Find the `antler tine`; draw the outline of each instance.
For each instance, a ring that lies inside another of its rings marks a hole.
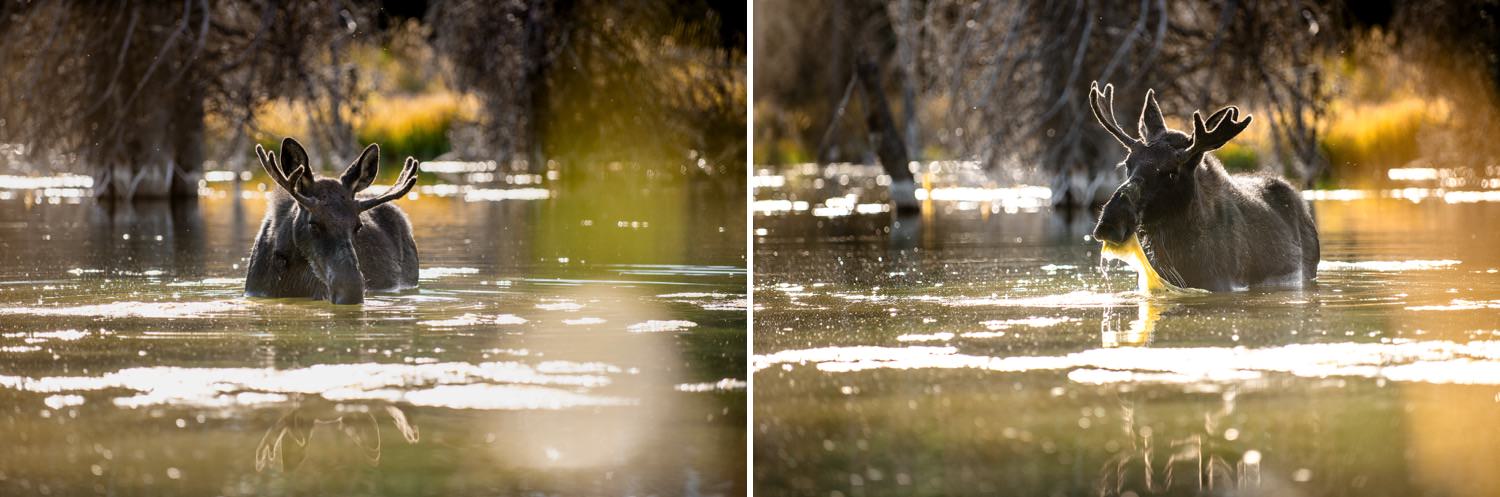
[[[404,162],[402,170],[395,183],[396,184],[401,184],[408,180],[409,177],[413,176],[416,172],[418,161],[413,157],[408,157]]]
[[[1239,120],[1239,111],[1237,107],[1229,106],[1220,109],[1210,116],[1206,123],[1199,112],[1194,112],[1194,130],[1189,151],[1195,153],[1211,151],[1217,149],[1242,132],[1252,122],[1252,117],[1247,115],[1243,120]]]
[[[1233,113],[1237,115],[1237,107],[1229,106],[1220,109],[1209,116],[1205,121],[1206,128],[1211,131],[1217,129],[1219,125],[1223,122],[1226,117]]]
[[[394,184],[384,192],[376,197],[360,201],[360,210],[362,211],[370,209],[387,202],[403,197],[416,185],[419,161],[409,156],[405,162],[401,173]]]
[[[1097,81],[1091,83],[1089,99],[1090,109],[1100,124],[1126,148],[1130,148],[1134,145],[1138,145],[1140,141],[1129,136],[1118,123],[1113,110],[1113,104],[1114,90],[1112,84],[1106,84],[1103,90],[1099,89]]]
[[[312,200],[296,191],[295,186],[307,171],[304,166],[300,166],[288,176],[284,174],[280,166],[275,152],[264,149],[262,145],[256,144],[256,153],[263,168],[274,183],[278,185],[300,204],[307,205]]]

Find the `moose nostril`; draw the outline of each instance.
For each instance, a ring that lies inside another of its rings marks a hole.
[[[1127,234],[1123,226],[1118,224],[1107,225],[1103,223],[1099,223],[1094,229],[1092,235],[1096,240],[1114,243],[1122,243]]]
[[[353,304],[361,304],[363,300],[363,288],[341,288],[334,291],[330,297],[330,301],[334,304],[342,305]]]
[[[332,299],[332,303],[338,305],[346,305],[361,304],[363,300],[361,294],[353,294],[349,295],[342,295],[336,296]]]

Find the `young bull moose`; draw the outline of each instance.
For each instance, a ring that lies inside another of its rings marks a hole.
[[[1313,218],[1298,192],[1282,179],[1258,175],[1230,175],[1211,154],[1247,128],[1252,117],[1239,118],[1239,110],[1232,106],[1215,111],[1206,121],[1194,111],[1192,136],[1167,127],[1153,92],[1148,90],[1138,126],[1139,139],[1128,135],[1117,122],[1113,109],[1113,87],[1107,84],[1101,92],[1096,81],[1091,88],[1089,102],[1095,119],[1129,151],[1122,165],[1127,177],[1104,206],[1092,236],[1104,244],[1106,253],[1134,252],[1140,258],[1143,286],[1148,274],[1176,286],[1214,291],[1240,290],[1257,286],[1299,286],[1315,277],[1320,245]]]
[[[360,304],[366,287],[377,290],[396,290],[416,287],[418,278],[418,258],[410,224],[404,213],[390,202],[407,194],[416,184],[418,162],[409,156],[396,183],[385,192],[369,199],[355,196],[371,184],[378,170],[379,145],[372,144],[336,179],[314,178],[305,150],[292,138],[284,139],[279,157],[257,145],[256,152],[262,166],[277,186],[252,249],[245,289],[247,297],[306,297],[326,299],[335,304]]]

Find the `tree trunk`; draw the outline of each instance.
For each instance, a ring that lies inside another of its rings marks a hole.
[[[900,0],[897,5],[898,12],[891,19],[891,24],[896,37],[898,58],[900,67],[902,95],[904,144],[914,160],[920,160],[921,147],[919,142],[920,138],[917,114],[917,87],[916,44],[920,41],[918,30],[912,15],[913,5],[911,0]]]
[[[909,164],[909,156],[886,100],[883,86],[880,81],[880,70],[873,58],[862,54],[856,66],[856,74],[864,90],[867,123],[871,138],[883,168],[891,178],[891,199],[899,212],[916,210],[920,208],[914,195],[915,183]]]
[[[547,76],[551,65],[548,34],[550,29],[558,29],[571,9],[571,2],[564,0],[551,5],[552,12],[547,11],[549,3],[544,0],[532,0],[527,10],[525,48],[526,65],[525,84],[528,100],[523,132],[524,136],[520,144],[528,161],[527,170],[535,175],[546,170],[546,146],[544,137],[548,118],[550,94],[547,82]],[[550,19],[553,25],[548,25]]]
[[[205,124],[204,99],[202,88],[190,78],[182,85],[185,90],[175,106],[172,123],[174,131],[170,139],[173,145],[172,155],[169,167],[173,167],[168,194],[172,197],[197,197],[198,182],[202,176],[202,167],[205,156],[204,146]]]

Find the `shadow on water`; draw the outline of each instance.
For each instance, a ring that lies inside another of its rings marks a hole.
[[[93,258],[90,267],[108,267],[139,272],[157,268],[170,268],[172,277],[182,278],[201,277],[205,274],[204,253],[207,247],[202,217],[197,198],[174,200],[135,201],[131,202],[102,200],[90,202],[88,210],[89,244],[99,249],[89,252]]]

